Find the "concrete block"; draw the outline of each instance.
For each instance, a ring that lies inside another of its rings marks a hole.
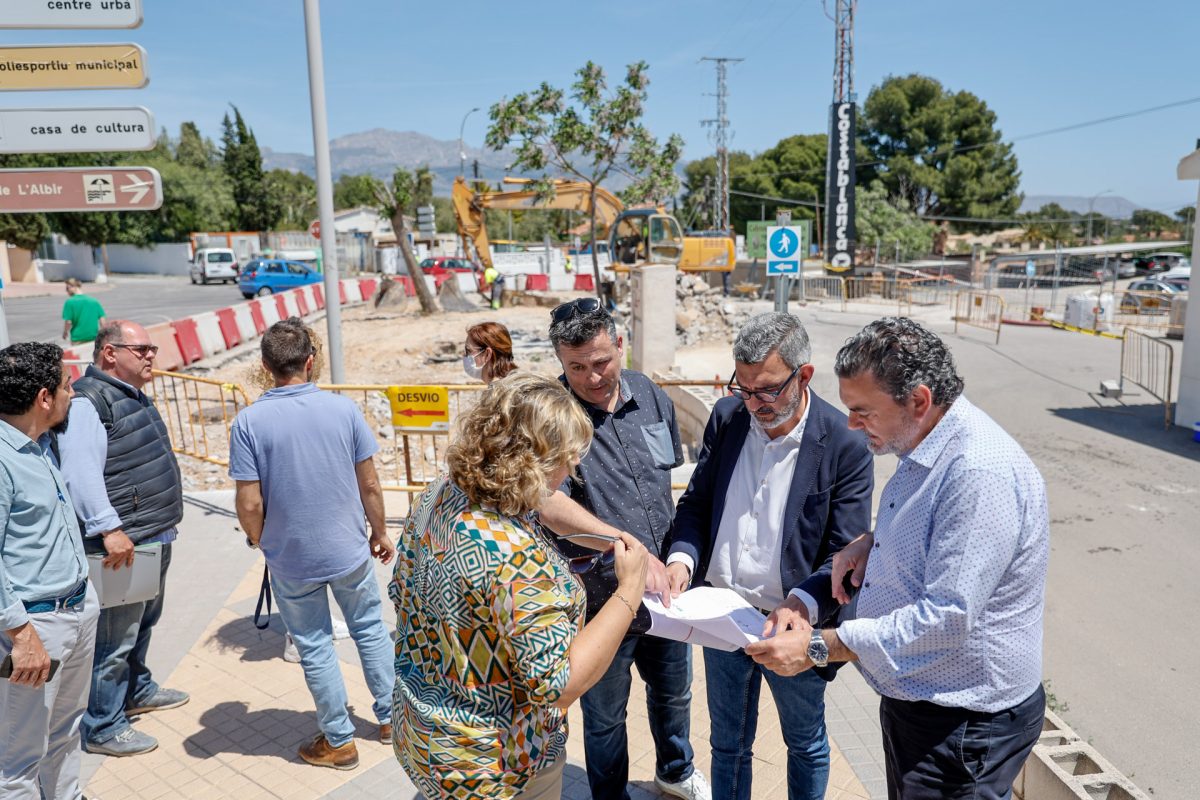
[[[646,265],[631,270],[632,299],[631,308],[631,320],[628,343],[631,351],[632,368],[647,374],[671,369],[674,364],[676,343],[674,311],[675,303],[675,267],[671,265]]]

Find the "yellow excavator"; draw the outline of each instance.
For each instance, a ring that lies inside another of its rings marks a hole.
[[[682,271],[732,271],[736,261],[733,239],[727,236],[684,236],[677,220],[661,208],[643,208],[627,209],[617,197],[602,187],[595,189],[595,215],[598,229],[607,229],[609,233],[609,252],[614,271],[622,272],[635,265],[645,263],[674,264]],[[591,218],[591,190],[587,183],[562,180],[554,180],[555,196],[548,200],[541,199],[530,189],[496,192],[475,192],[460,175],[455,180],[452,197],[458,232],[466,252],[474,251],[485,270],[492,265],[491,249],[484,221],[486,209],[513,210],[554,209],[578,211]],[[505,184],[528,186],[532,180],[506,177]]]

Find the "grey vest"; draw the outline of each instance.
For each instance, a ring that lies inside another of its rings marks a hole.
[[[109,501],[120,518],[124,533],[135,543],[175,527],[183,518],[182,486],[180,471],[171,446],[167,429],[151,400],[141,392],[119,382],[93,366],[89,366],[84,376],[74,383],[74,391],[93,403],[108,434],[108,445],[104,476]],[[94,539],[85,539],[85,545],[103,544]]]

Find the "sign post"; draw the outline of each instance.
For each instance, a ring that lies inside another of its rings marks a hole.
[[[808,221],[792,226],[790,212],[781,211],[777,213],[776,225],[767,228],[766,244],[767,274],[777,276],[775,309],[786,314],[790,289],[790,277],[794,276],[801,281],[801,299],[803,299],[803,276],[802,267],[810,236]]]
[[[443,386],[391,386],[386,391],[391,406],[393,426],[399,430],[422,433],[449,430],[448,389]]]
[[[0,90],[8,91],[19,90],[131,89],[141,88],[149,82],[145,66],[146,53],[138,44],[117,44],[47,45],[25,45],[0,47]]]
[[[155,128],[152,114],[145,107],[100,108],[0,109],[0,153],[105,152],[151,150],[155,145]]]
[[[31,28],[50,29],[125,29],[139,27],[143,21],[142,0],[111,0],[105,2],[70,0],[66,2],[22,2],[5,2],[0,28],[5,29]]]
[[[162,206],[163,196],[161,177],[156,169],[145,167],[96,167],[22,169],[0,169],[0,213],[117,211],[122,210],[155,210]]]

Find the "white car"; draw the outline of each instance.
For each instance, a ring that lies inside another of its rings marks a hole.
[[[1180,266],[1175,266],[1166,271],[1155,276],[1158,280],[1183,279],[1190,279],[1191,269],[1191,265],[1182,265]]]
[[[211,281],[237,283],[239,266],[233,250],[228,248],[199,248],[196,252],[189,269],[190,278],[192,283],[207,284]]]

